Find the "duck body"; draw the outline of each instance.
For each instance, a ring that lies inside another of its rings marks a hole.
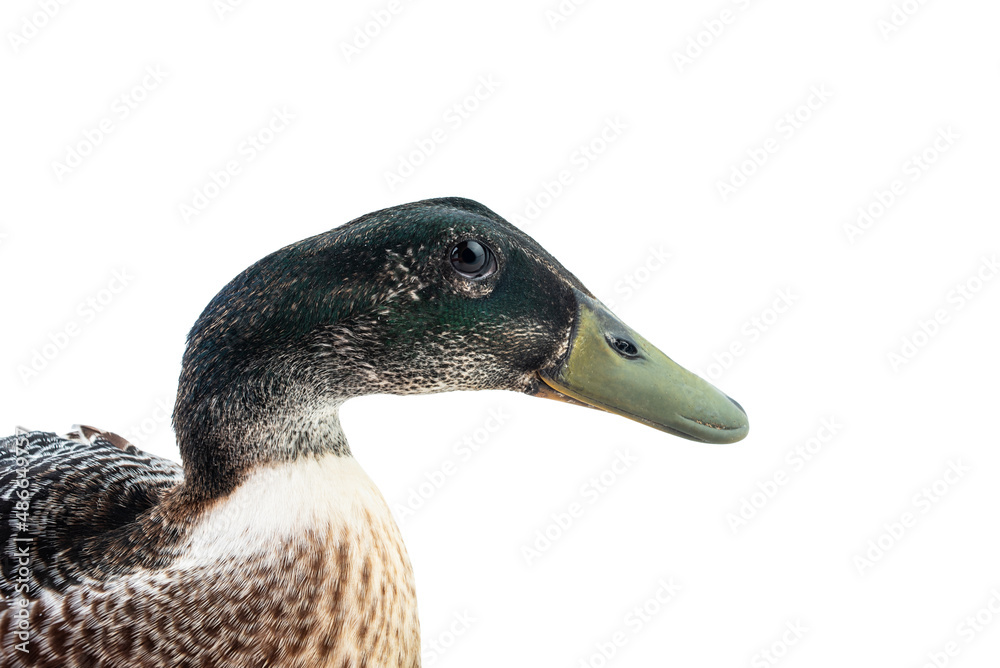
[[[64,525],[51,539],[69,545],[65,553],[53,552],[45,541],[15,541],[31,537],[30,532],[7,531],[4,540],[5,606],[0,615],[1,666],[133,666],[137,668],[177,666],[418,666],[420,645],[414,579],[401,535],[380,492],[351,455],[328,454],[260,468],[224,498],[186,517],[189,507],[173,510],[170,497],[182,484],[182,473],[170,463],[136,451],[126,452],[101,439],[88,446],[50,434],[33,432],[0,441],[2,453],[26,446],[35,473],[71,466],[70,471],[90,474],[75,476],[71,485],[46,485],[44,475],[35,487],[30,512],[58,523],[61,514],[78,520],[79,528]],[[158,543],[131,536],[144,548],[139,561],[101,539],[132,524],[148,535],[167,534]],[[146,504],[160,510],[122,524],[114,513]],[[95,474],[104,470],[120,473],[112,486]],[[19,558],[33,565],[28,577],[17,576]],[[0,508],[6,513],[13,500],[3,497]],[[25,617],[27,635],[18,635]]]
[[[414,394],[458,390],[503,389],[595,407],[686,438],[709,442],[734,442],[747,434],[746,414],[731,398],[684,370],[617,319],[569,272],[525,234],[477,202],[447,197],[382,210],[272,253],[237,276],[208,305],[188,335],[173,420],[183,465],[145,454],[112,434],[83,428],[74,439],[31,431],[0,440],[0,549],[3,559],[0,611],[0,667],[313,666],[413,668],[420,665],[419,629],[413,572],[399,531],[381,494],[354,458],[339,423],[339,407],[352,397],[375,393]]]

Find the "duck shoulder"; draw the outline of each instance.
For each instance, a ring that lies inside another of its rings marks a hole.
[[[0,516],[8,521],[0,523],[0,548],[3,562],[0,589],[8,600],[15,593],[35,597],[42,589],[60,593],[87,578],[102,579],[130,569],[141,556],[108,551],[108,547],[138,527],[137,518],[158,504],[164,493],[180,484],[184,476],[180,465],[144,452],[112,433],[78,426],[75,439],[38,431],[22,433],[0,440]]]

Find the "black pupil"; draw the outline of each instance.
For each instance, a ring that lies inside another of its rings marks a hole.
[[[482,270],[487,260],[487,250],[478,242],[471,240],[459,242],[453,250],[451,256],[451,260],[454,267],[459,271],[466,274],[474,274]]]

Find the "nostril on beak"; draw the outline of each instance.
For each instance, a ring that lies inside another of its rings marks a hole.
[[[606,338],[607,343],[618,353],[622,356],[628,358],[633,358],[638,356],[639,352],[637,347],[634,342],[624,337],[608,334]]]

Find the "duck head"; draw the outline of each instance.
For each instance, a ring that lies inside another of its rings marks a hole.
[[[189,481],[214,494],[233,487],[249,467],[262,461],[286,460],[312,452],[347,449],[337,421],[337,408],[347,398],[374,393],[415,394],[459,390],[502,389],[594,407],[685,438],[708,443],[729,443],[742,439],[749,429],[746,414],[736,401],[678,365],[611,313],[586,287],[531,238],[482,205],[466,199],[448,198],[417,202],[379,211],[275,252],[245,270],[212,300],[190,333],[173,417]]]

